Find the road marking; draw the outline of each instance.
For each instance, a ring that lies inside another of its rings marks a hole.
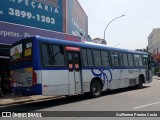
[[[160,104],[160,102],[154,102],[156,103],[152,103],[140,106],[136,107],[132,108],[134,109],[137,109],[150,106],[153,105]]]
[[[95,104],[93,103],[104,101],[110,98],[108,97],[103,96],[105,97],[103,97],[102,95],[102,97],[91,99],[84,101],[79,104],[83,105],[90,104]]]

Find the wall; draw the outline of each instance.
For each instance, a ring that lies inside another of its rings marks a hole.
[[[160,28],[155,28],[157,29],[153,29],[153,30],[150,34],[148,38],[148,50],[150,53],[154,53],[155,54],[160,53]]]

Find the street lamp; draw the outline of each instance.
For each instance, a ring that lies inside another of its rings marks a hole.
[[[106,44],[107,44],[106,40],[105,39],[105,33],[108,27],[113,21],[117,19],[125,16],[126,15],[122,15],[120,16],[115,18],[110,21],[107,25],[104,31],[104,38],[103,43]]]

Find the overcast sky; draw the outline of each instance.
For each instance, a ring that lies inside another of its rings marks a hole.
[[[122,17],[112,22],[108,27],[106,31],[106,38],[108,45],[113,46],[118,45],[115,47],[120,48],[125,48],[133,50],[138,49],[145,48],[148,44],[148,37],[151,32],[152,32],[153,28],[160,28],[160,0],[78,0],[88,17],[88,31],[89,35],[93,38],[100,37],[98,38],[103,38],[104,34],[104,30],[107,24],[113,19],[124,14],[125,14],[125,17]]]

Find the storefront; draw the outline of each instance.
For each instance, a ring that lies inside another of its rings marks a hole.
[[[10,45],[4,45],[0,44],[0,75],[2,84],[1,88],[2,88],[3,93],[6,93],[11,91],[10,82],[10,74],[9,61],[10,47]]]

